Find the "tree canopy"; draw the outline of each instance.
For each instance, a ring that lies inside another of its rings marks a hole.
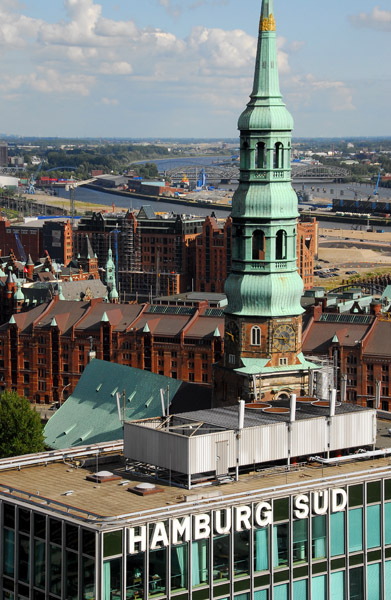
[[[6,389],[0,398],[0,458],[15,456],[43,451],[45,449],[43,429],[39,414],[31,408],[29,401],[25,398],[20,396],[15,392]]]

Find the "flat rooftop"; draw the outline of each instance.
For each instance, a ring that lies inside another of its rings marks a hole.
[[[48,464],[44,463],[23,467],[19,470],[17,465],[0,471],[0,494],[2,498],[24,502],[34,508],[51,512],[60,517],[66,512],[66,519],[72,519],[100,529],[118,526],[119,522],[137,524],[149,519],[162,518],[165,512],[174,516],[215,507],[228,496],[231,503],[248,503],[255,497],[271,498],[277,495],[285,496],[300,490],[336,485],[335,478],[328,483],[328,479],[336,476],[341,479],[341,484],[384,476],[391,476],[391,457],[366,460],[359,459],[355,461],[334,466],[320,466],[316,464],[307,464],[289,472],[282,467],[241,475],[239,481],[225,484],[200,486],[190,491],[158,482],[154,482],[163,492],[141,497],[128,490],[143,481],[126,472],[123,455],[118,452],[97,465],[96,458],[90,458],[90,462],[78,468],[68,459]],[[378,448],[391,447],[391,438],[388,432],[391,422],[378,421]],[[121,479],[98,484],[85,478],[99,470],[108,470]],[[0,468],[4,467],[6,460],[0,460]],[[78,457],[78,461],[83,465],[83,459]]]

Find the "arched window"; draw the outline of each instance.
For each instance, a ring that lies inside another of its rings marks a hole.
[[[284,148],[282,143],[280,142],[279,142],[275,144],[273,156],[273,167],[274,169],[278,169],[283,168],[284,164],[284,159],[283,161],[284,155]]]
[[[285,230],[280,230],[277,232],[276,239],[276,260],[281,260],[286,259],[287,253],[287,235]]]
[[[265,237],[264,232],[260,230],[256,230],[253,234],[252,243],[252,256],[253,260],[265,260]]]
[[[260,327],[256,326],[253,326],[251,330],[251,345],[260,346],[261,342],[261,331]]]
[[[264,142],[258,142],[256,146],[256,155],[255,164],[256,168],[261,169],[265,168],[266,162],[266,147]]]

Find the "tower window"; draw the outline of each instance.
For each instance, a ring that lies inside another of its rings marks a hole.
[[[254,326],[251,330],[251,344],[257,346],[259,346],[261,343],[261,330],[258,326]]]
[[[252,243],[252,256],[253,260],[265,260],[265,237],[264,232],[260,230],[256,230],[253,234]]]
[[[256,168],[261,169],[265,168],[266,158],[266,147],[264,142],[258,142],[256,146],[256,158],[255,165],[256,163]]]
[[[277,142],[274,147],[273,162],[273,167],[274,169],[278,169],[283,168],[284,164],[283,156],[284,148],[282,142]]]
[[[286,259],[287,253],[287,236],[286,231],[282,230],[277,231],[276,240],[276,258],[277,260],[281,260]]]

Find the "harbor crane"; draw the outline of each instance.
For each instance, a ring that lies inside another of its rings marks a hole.
[[[376,187],[374,192],[374,196],[377,196],[378,195],[378,191],[381,177],[381,170],[379,170],[379,171]]]
[[[29,182],[29,186],[27,190],[27,193],[32,195],[35,194],[35,187],[36,181],[38,174],[41,169],[43,162],[44,161],[41,161],[36,171],[35,171],[34,175],[32,175]]]

